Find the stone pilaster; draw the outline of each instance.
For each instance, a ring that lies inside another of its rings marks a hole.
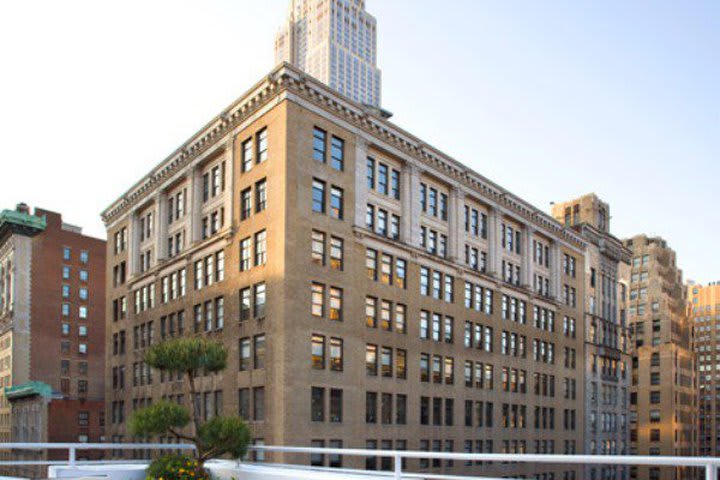
[[[417,165],[407,163],[403,166],[401,180],[402,226],[401,240],[412,246],[419,247],[420,243],[420,218],[421,212],[420,197],[420,184],[421,170]]]
[[[138,214],[136,209],[129,214],[128,239],[128,275],[131,277],[139,273],[140,239],[140,224]]]
[[[195,166],[190,173],[191,177],[188,202],[190,219],[190,239],[189,243],[191,244],[200,240],[202,233],[202,211],[203,197],[202,173],[199,167]]]
[[[449,238],[448,253],[449,259],[458,263],[462,263],[464,259],[462,258],[464,245],[464,238],[465,234],[463,217],[465,197],[465,193],[460,190],[456,187],[452,187],[450,194],[448,225]]]
[[[522,285],[527,288],[532,289],[533,285],[534,268],[533,255],[533,245],[532,245],[534,233],[534,228],[529,225],[524,225],[522,231],[522,258],[521,265],[522,269],[521,280]]]
[[[355,147],[355,196],[354,225],[357,227],[366,228],[366,211],[369,194],[367,184],[366,166],[367,162],[369,143],[363,138],[357,136]]]
[[[488,258],[487,269],[488,273],[497,277],[498,278],[502,278],[501,265],[502,256],[501,235],[501,220],[502,216],[500,210],[496,207],[491,207],[488,213]]]
[[[550,279],[551,287],[550,296],[561,302],[562,300],[561,269],[562,269],[561,256],[561,250],[557,241],[553,240],[550,249]]]
[[[156,206],[155,214],[156,218],[155,241],[156,261],[159,262],[167,258],[169,253],[167,249],[168,213],[168,200],[166,192],[159,192],[156,196],[155,202]]]

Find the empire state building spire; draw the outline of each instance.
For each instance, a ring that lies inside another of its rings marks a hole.
[[[365,0],[291,0],[287,23],[276,36],[275,47],[276,62],[288,62],[327,84],[328,86],[358,102],[379,108],[381,96],[381,73],[377,66],[377,34],[376,19],[365,10]]]

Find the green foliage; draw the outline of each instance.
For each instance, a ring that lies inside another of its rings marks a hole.
[[[215,373],[225,369],[227,365],[228,350],[222,344],[199,337],[181,337],[156,344],[149,349],[145,356],[146,363],[152,367],[163,370],[188,373],[194,370],[206,369],[210,372]]]
[[[129,429],[132,435],[137,436],[149,436],[167,433],[171,429],[180,429],[188,425],[190,421],[190,417],[187,409],[177,404],[166,401],[161,401],[146,408],[135,411],[129,421]]]
[[[247,424],[239,417],[214,417],[202,426],[198,435],[201,444],[205,450],[212,452],[213,456],[220,456],[226,454],[230,454],[232,458],[238,458],[242,457],[246,454],[251,438],[250,430]]]
[[[147,470],[147,480],[209,480],[210,476],[198,462],[196,459],[186,455],[169,455],[158,458],[151,463]]]
[[[203,423],[199,413],[195,408],[190,411],[185,407],[165,400],[133,413],[129,423],[129,430],[132,435],[145,437],[165,434],[169,433],[184,441],[192,442],[196,445],[197,458],[174,456],[164,457],[155,461],[148,470],[148,479],[171,480],[203,479],[208,478],[202,467],[207,459],[228,454],[235,458],[244,457],[250,442],[250,432],[246,423],[238,417],[215,417]],[[195,371],[200,370],[216,373],[226,368],[228,353],[223,344],[198,337],[183,337],[159,343],[149,348],[145,356],[145,363],[154,368],[171,372],[180,372],[186,374],[191,401],[198,396],[195,385]],[[185,429],[192,421],[194,433]]]

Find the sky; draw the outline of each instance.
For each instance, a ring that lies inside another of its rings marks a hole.
[[[620,238],[640,233],[663,236],[675,250],[686,277],[702,283],[720,279],[720,3],[714,0],[685,2],[650,0],[592,2],[588,0],[367,0],[367,8],[378,20],[378,63],[383,72],[383,107],[395,113],[392,121],[545,211],[551,205],[592,191],[611,204],[611,230]],[[83,226],[87,234],[106,237],[99,213],[206,123],[274,67],[273,38],[284,18],[289,0],[125,0],[121,2],[90,0],[0,0],[0,208],[13,208],[19,201],[63,213],[66,222]]]

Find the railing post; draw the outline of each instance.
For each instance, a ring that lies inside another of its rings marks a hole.
[[[713,463],[708,463],[706,466],[706,480],[718,480],[717,471],[717,466]]]
[[[402,458],[401,454],[396,453],[394,456],[394,480],[402,480]],[[718,479],[714,479],[712,480],[716,480]]]
[[[76,465],[76,450],[74,446],[70,446],[69,449],[69,455],[68,462],[69,466],[74,468]]]

